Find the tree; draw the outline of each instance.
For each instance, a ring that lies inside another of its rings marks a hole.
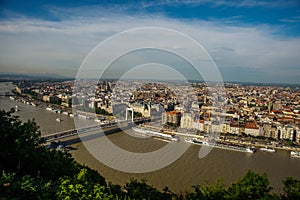
[[[30,172],[26,166],[30,166],[32,164],[30,155],[44,143],[44,140],[40,136],[41,134],[35,122],[30,120],[26,123],[22,123],[17,116],[12,115],[14,111],[13,109],[7,113],[3,110],[0,111],[0,117],[1,121],[0,128],[0,169],[8,171],[12,171],[22,173]]]
[[[165,200],[172,199],[172,195],[167,195],[169,194],[165,192],[164,194],[159,191],[155,188],[151,186],[148,185],[144,179],[140,181],[139,181],[135,179],[131,179],[129,183],[126,184],[124,188],[127,192],[127,196],[131,199],[143,199],[152,200],[163,199]]]
[[[283,187],[284,194],[282,195],[282,199],[291,200],[299,200],[300,198],[300,180],[293,179],[292,177],[288,177],[283,180],[284,189]]]
[[[52,181],[46,182],[41,178],[39,177],[35,178],[29,175],[26,175],[22,177],[18,177],[15,173],[7,173],[3,172],[1,177],[0,178],[0,199],[3,197],[10,199],[33,199],[42,200],[46,199],[51,200],[51,199],[55,200],[56,199],[54,195],[55,193],[56,186],[55,185]]]
[[[0,171],[4,170],[7,172],[14,172],[21,176],[24,175],[32,175],[33,177],[40,176],[49,180],[58,180],[59,177],[67,175],[71,176],[79,172],[81,166],[71,158],[71,154],[65,154],[61,152],[51,151],[45,148],[45,141],[40,137],[41,135],[39,128],[34,121],[29,120],[28,122],[24,123],[21,122],[18,117],[13,115],[13,110],[6,112],[1,109],[0,114],[1,123],[0,126]]]
[[[101,108],[96,108],[96,114],[98,114],[112,116],[112,113],[110,113],[105,110]]]
[[[204,185],[199,186],[201,185],[195,186],[193,188],[194,191],[190,192],[192,193],[187,193],[186,198],[187,200],[200,199],[206,200],[215,199],[222,200],[220,199],[225,199],[226,193],[227,193],[225,185],[223,179],[218,179],[215,184],[211,185],[206,181],[204,181]]]
[[[247,199],[251,200],[264,199],[271,199],[272,197],[270,193],[271,189],[270,185],[269,187],[269,182],[266,174],[264,174],[260,175],[249,170],[246,174],[246,175],[241,178],[235,183],[231,184],[228,189],[228,194],[227,199],[235,199],[237,200],[242,199],[246,200]]]
[[[82,169],[79,173],[75,175],[72,178],[68,177],[60,178],[61,183],[58,188],[56,194],[57,194],[57,198],[63,200],[74,200],[78,199],[83,200],[108,200],[113,199],[113,195],[108,193],[108,190],[106,186],[101,184],[100,182],[95,182],[95,181],[91,175],[92,174],[89,174],[87,169]]]
[[[139,118],[143,117],[142,113],[134,111],[134,118]]]
[[[70,154],[66,154],[59,151],[51,150],[47,149],[44,144],[44,140],[40,136],[40,132],[34,121],[29,121],[25,123],[21,122],[18,117],[13,116],[13,110],[6,112],[2,109],[0,112],[0,171],[2,174],[0,184],[0,198],[2,197],[28,199],[56,199],[56,191],[60,178],[67,176],[72,177],[82,169],[86,170],[85,177],[92,183],[96,182],[104,186],[106,185],[105,179],[97,172],[87,167],[84,167],[75,161]],[[96,191],[102,190],[96,185],[93,189]],[[97,194],[100,192],[94,192]]]

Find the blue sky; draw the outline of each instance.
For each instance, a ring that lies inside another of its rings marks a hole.
[[[276,0],[272,1],[244,0],[217,0],[213,1],[203,0],[175,1],[98,1],[94,0],[84,1],[48,1],[44,0],[36,1],[1,0],[0,6],[0,72],[41,73],[51,73],[69,76],[74,76],[85,57],[96,45],[112,35],[128,29],[149,26],[154,26],[168,28],[183,32],[196,40],[205,48],[219,68],[225,81],[273,82],[292,83],[299,83],[300,65],[300,0]]]

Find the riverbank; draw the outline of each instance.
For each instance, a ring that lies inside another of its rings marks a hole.
[[[258,142],[256,142],[244,141],[243,138],[238,138],[238,136],[235,140],[233,137],[229,139],[228,136],[226,139],[226,134],[221,137],[215,138],[215,141],[218,142],[224,142],[229,143],[235,145],[251,147],[255,147],[260,148],[264,147],[271,148],[278,150],[295,151],[300,151],[300,147],[295,147],[280,145],[280,146],[274,143],[273,144],[268,141],[265,141],[261,140]],[[173,131],[168,130],[166,129],[162,129],[163,132],[172,135],[182,136],[192,138],[198,138],[204,140],[205,136],[203,135],[189,134]],[[156,127],[148,125],[146,127],[153,130],[160,131],[160,129]]]

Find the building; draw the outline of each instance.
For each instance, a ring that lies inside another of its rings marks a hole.
[[[250,122],[246,122],[245,125],[244,133],[248,135],[255,136],[259,136],[260,130],[256,123],[254,122],[256,121],[248,121]]]
[[[211,129],[212,133],[220,133],[222,130],[222,123],[221,125],[218,121],[214,121],[212,122],[211,123]]]
[[[175,111],[170,111],[168,112],[164,112],[162,115],[162,124],[166,124],[173,125],[177,127],[180,126],[181,116],[181,112]]]
[[[204,120],[201,120],[197,119],[193,121],[193,128],[202,132],[203,130],[204,132]]]
[[[181,116],[180,126],[181,128],[188,129],[192,129],[193,127],[193,121],[192,114],[190,113],[184,113],[182,117]]]

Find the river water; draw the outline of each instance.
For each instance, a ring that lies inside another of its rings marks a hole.
[[[191,189],[191,186],[201,184],[204,179],[212,184],[219,176],[224,179],[226,184],[235,181],[246,173],[250,169],[256,172],[263,173],[267,173],[271,186],[276,190],[282,190],[282,182],[283,178],[289,176],[300,179],[300,158],[291,158],[288,151],[276,151],[276,153],[270,153],[258,151],[254,154],[218,149],[213,149],[206,157],[199,159],[198,154],[201,146],[191,145],[183,155],[169,166],[156,171],[145,173],[127,173],[110,168],[100,162],[92,155],[87,150],[85,145],[94,146],[101,143],[102,138],[96,138],[84,143],[80,142],[73,145],[77,149],[71,152],[74,158],[79,162],[97,170],[110,182],[122,185],[127,182],[133,177],[139,179],[145,178],[149,184],[161,189],[167,186],[173,191],[179,193]],[[18,105],[19,111],[15,114],[19,115],[22,120],[26,120],[34,118],[39,126],[43,135],[74,128],[73,118],[62,114],[56,114],[39,107],[35,107],[11,100],[7,97],[0,97],[0,108],[7,110]],[[111,142],[123,149],[132,152],[149,152],[157,150],[165,146],[168,143],[150,138],[146,139],[142,139],[130,136],[124,132],[119,132],[108,136]],[[14,87],[11,83],[0,83],[0,93],[2,94]],[[63,122],[57,122],[55,118],[61,118]],[[166,159],[163,154],[159,159]],[[122,159],[126,160],[126,156]],[[153,160],[153,163],[158,161]],[[113,151],[111,153],[113,158]]]

